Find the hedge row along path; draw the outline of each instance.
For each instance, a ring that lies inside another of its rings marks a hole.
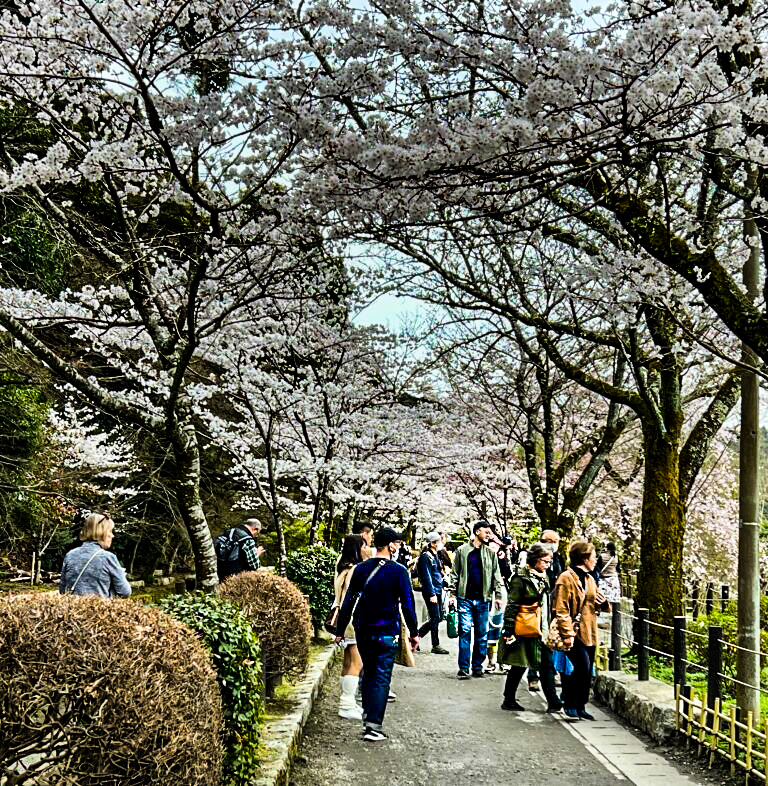
[[[413,670],[396,666],[392,686],[399,699],[388,707],[384,727],[390,739],[377,743],[361,742],[361,723],[338,718],[339,666],[326,684],[308,722],[301,751],[290,777],[290,786],[459,786],[473,783],[525,786],[577,783],[581,786],[631,785],[698,786],[724,782],[723,774],[706,770],[677,749],[654,747],[617,722],[610,714],[591,704],[597,721],[570,724],[544,713],[544,699],[520,686],[517,699],[528,709],[523,714],[500,711],[503,677],[495,675],[463,682],[456,681],[456,641],[449,641],[450,656],[431,656],[426,642]]]

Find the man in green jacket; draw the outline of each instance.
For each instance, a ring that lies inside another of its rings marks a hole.
[[[462,680],[470,678],[470,644],[474,627],[474,644],[472,648],[471,666],[472,676],[479,678],[484,677],[483,666],[487,652],[488,620],[492,601],[497,610],[503,609],[506,598],[506,593],[500,570],[497,556],[488,546],[492,533],[490,525],[486,520],[479,520],[473,525],[473,541],[460,547],[456,552],[453,565],[452,582],[459,618],[459,638],[458,679]]]

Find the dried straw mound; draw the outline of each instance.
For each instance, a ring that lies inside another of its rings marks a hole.
[[[267,571],[239,573],[230,577],[219,587],[221,596],[241,607],[260,637],[264,659],[272,673],[290,676],[301,675],[307,668],[312,627],[309,604],[297,586],[287,579]]]
[[[0,784],[147,786],[215,786],[220,783],[222,712],[216,677],[207,652],[189,629],[157,610],[131,602],[49,594],[13,595],[0,598]]]

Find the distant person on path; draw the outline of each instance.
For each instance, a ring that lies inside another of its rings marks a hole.
[[[343,632],[337,627],[343,637],[341,643],[344,650],[341,681],[341,692],[338,713],[340,717],[355,720],[362,720],[362,708],[354,701],[362,667],[362,663],[355,638],[355,632],[352,625],[348,625]],[[339,609],[343,604],[355,567],[363,562],[362,549],[365,544],[361,535],[351,534],[344,538],[338,563],[336,569],[337,574],[334,581],[335,598],[334,603]]]
[[[82,545],[68,552],[64,559],[59,588],[60,594],[72,594],[82,596],[91,596],[128,598],[131,594],[131,587],[127,580],[125,570],[121,567],[115,554],[108,551],[113,541],[114,533],[114,523],[108,514],[92,513],[85,518],[80,536]]]
[[[249,571],[259,570],[261,566],[260,559],[266,549],[256,544],[261,532],[262,525],[258,518],[249,518],[236,527],[232,528],[224,535],[217,537],[214,544],[216,548],[217,558],[217,571],[220,582],[230,576]]]
[[[375,554],[372,546],[373,542],[373,529],[371,525],[367,523],[358,523],[353,528],[353,534],[358,534],[363,538],[364,544],[362,551],[363,560],[366,560]]]
[[[552,561],[547,570],[547,576],[549,584],[551,597],[552,596],[556,582],[559,577],[565,569],[565,563],[563,557],[559,552],[560,536],[556,531],[550,529],[542,531],[538,544],[542,546],[552,554]],[[527,676],[528,687],[530,691],[538,691],[540,688],[539,676],[537,668],[529,668]],[[527,564],[526,552],[520,552],[520,563],[521,567]]]
[[[487,652],[488,619],[492,604],[496,610],[501,610],[507,597],[496,554],[488,547],[492,532],[489,523],[482,519],[474,524],[472,541],[463,545],[456,551],[453,569],[453,584],[459,618],[459,642],[458,679],[463,680],[470,678],[470,665],[473,677],[484,677],[483,666]],[[470,647],[474,629],[474,642],[470,664]]]
[[[439,531],[442,543],[437,553],[443,568],[444,573],[448,573],[452,570],[453,562],[450,553],[448,552],[447,545],[450,539],[449,535],[444,531]]]
[[[413,650],[419,643],[418,626],[410,578],[405,568],[396,561],[403,535],[385,526],[374,535],[376,555],[355,568],[337,620],[337,630],[345,631],[351,618],[363,667],[361,686],[363,710],[363,740],[374,742],[386,739],[382,726],[388,700],[392,671],[399,645],[401,606],[406,626],[411,633],[410,643]],[[336,636],[336,643],[341,644],[344,636]]]
[[[439,624],[442,619],[442,609],[443,577],[438,552],[442,544],[441,536],[436,531],[426,535],[427,545],[420,555],[417,564],[417,570],[423,598],[429,617],[428,621],[419,629],[419,636],[423,638],[429,630],[431,637],[431,653],[439,655],[449,654],[448,650],[440,646],[439,637]]]
[[[573,721],[595,719],[585,708],[589,698],[595,652],[598,639],[597,620],[597,610],[610,610],[609,605],[604,595],[599,591],[591,574],[595,567],[597,559],[594,546],[586,542],[575,542],[569,550],[569,568],[560,575],[555,587],[553,610],[557,619],[558,629],[565,645],[571,647],[565,654],[573,666],[572,674],[562,676],[562,699],[567,719]]]
[[[621,590],[619,578],[619,567],[615,544],[612,542],[607,542],[604,550],[600,555],[597,562],[596,570],[600,575],[600,579],[598,587],[610,604],[619,603],[621,598]]]
[[[511,578],[508,600],[504,618],[503,643],[500,654],[500,661],[510,666],[504,688],[504,700],[500,708],[511,711],[520,711],[526,709],[516,700],[516,692],[526,668],[537,669],[541,676],[543,691],[548,703],[547,712],[559,712],[563,706],[556,693],[551,651],[541,642],[549,627],[551,615],[549,582],[546,572],[552,561],[552,553],[537,542],[527,552],[527,564]],[[539,607],[539,636],[518,637],[515,632],[515,624],[521,607]]]

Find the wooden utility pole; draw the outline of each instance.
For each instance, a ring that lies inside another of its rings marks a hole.
[[[759,544],[760,524],[759,487],[759,387],[757,375],[746,370],[742,372],[739,481],[738,629],[737,670],[737,696],[737,701],[744,715],[751,711],[753,718],[760,718],[760,693],[750,686],[760,686],[760,665],[758,652],[760,648]],[[743,234],[750,244],[750,253],[743,269],[744,284],[749,298],[753,303],[759,296],[760,237],[754,219],[746,218]],[[745,365],[758,366],[758,358],[747,345],[742,345],[742,359]]]

